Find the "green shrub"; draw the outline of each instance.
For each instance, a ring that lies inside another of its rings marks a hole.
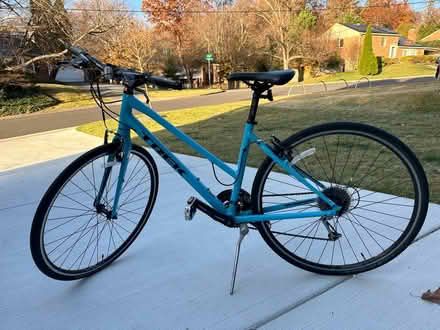
[[[329,69],[335,69],[339,68],[342,62],[342,59],[338,56],[333,55],[329,57],[325,64],[325,67]]]
[[[372,43],[372,38],[371,25],[368,25],[367,31],[364,40],[362,50],[359,67],[359,71],[361,75],[374,75],[378,73],[378,66],[377,59],[373,52]]]
[[[34,86],[30,87],[24,87],[19,85],[3,84],[0,87],[0,117],[5,116],[36,112],[53,105],[57,104],[58,102],[50,97],[41,93],[39,87]]]

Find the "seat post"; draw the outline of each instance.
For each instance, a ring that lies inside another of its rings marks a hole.
[[[247,123],[255,125],[258,123],[255,120],[259,102],[260,97],[262,92],[258,89],[253,89],[253,92],[251,104],[248,118]]]

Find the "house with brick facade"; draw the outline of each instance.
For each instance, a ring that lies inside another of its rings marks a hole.
[[[405,56],[412,56],[423,55],[432,48],[419,45],[415,42],[415,31],[410,31],[409,35],[409,39],[404,38],[394,31],[384,28],[376,26],[372,26],[372,45],[375,56],[387,58],[399,58]],[[344,61],[346,71],[350,71],[355,70],[358,64],[367,28],[367,24],[345,24],[335,23],[327,32],[329,39],[336,41],[337,46],[340,56]]]

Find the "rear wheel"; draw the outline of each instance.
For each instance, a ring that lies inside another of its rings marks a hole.
[[[112,143],[92,149],[71,163],[55,180],[42,199],[35,214],[32,226],[30,240],[32,256],[39,269],[49,277],[60,280],[73,280],[85,277],[103,269],[115,260],[131,245],[146,223],[151,212],[158,192],[158,173],[154,160],[146,150],[134,144],[130,155],[124,183],[120,196],[117,219],[111,219],[111,212],[121,162],[109,163],[109,159],[115,159],[120,150],[117,144]],[[94,204],[106,170],[110,171],[101,202],[98,206]]]
[[[290,263],[306,270],[321,274],[338,275],[354,274],[370,270],[385,264],[401,253],[415,238],[425,219],[429,199],[427,181],[422,166],[408,147],[395,137],[379,129],[366,125],[348,122],[335,122],[309,128],[296,134],[281,143],[293,155],[310,154],[295,164],[296,168],[310,178],[310,181],[330,199],[342,208],[338,215],[331,217],[319,217],[257,223],[258,230],[266,242],[277,254]],[[306,199],[313,200],[307,204],[278,212],[309,212],[329,209],[328,205],[293,177],[289,175],[268,157],[260,167],[255,177],[252,192],[253,211],[260,214],[270,214],[268,207],[277,204]]]

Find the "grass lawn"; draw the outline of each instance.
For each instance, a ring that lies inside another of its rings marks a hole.
[[[428,82],[408,85],[404,84],[352,90],[343,90],[322,94],[298,96],[279,102],[264,105],[258,110],[256,134],[264,139],[269,139],[272,133],[282,140],[300,130],[316,124],[337,120],[345,120],[358,121],[379,127],[399,137],[415,152],[422,163],[430,182],[431,195],[429,199],[440,204],[440,103],[439,86],[437,82]],[[243,126],[247,118],[249,101],[232,104],[175,111],[164,113],[168,120],[177,125],[186,133],[197,140],[209,150],[220,156],[225,161],[236,162],[239,149]],[[179,141],[167,132],[154,125],[146,119],[142,119],[147,126],[156,131],[156,135],[167,144],[173,151],[193,155],[198,155],[194,151]],[[101,137],[104,131],[101,122],[81,126],[78,130]],[[257,149],[252,147],[248,165],[258,167],[265,156]],[[134,142],[143,143],[140,139]]]
[[[221,124],[221,118],[218,118],[219,115],[226,113],[240,112],[248,106],[249,102],[247,101],[241,101],[232,103],[217,105],[199,107],[174,111],[161,112],[161,115],[176,126],[182,126],[190,124],[195,124],[210,119],[219,120],[219,124]],[[85,124],[79,127],[78,130],[85,133],[96,136],[103,137],[105,128],[101,120],[97,122]],[[147,128],[153,132],[159,132],[164,128],[144,115],[139,115],[138,118]],[[117,129],[117,123],[113,120],[106,121],[108,127],[112,129]],[[267,104],[269,101],[263,100],[260,104]],[[136,136],[135,135],[132,131],[132,136]]]
[[[434,76],[435,72],[435,69],[433,65],[418,64],[406,63],[402,63],[398,64],[389,65],[384,67],[382,73],[372,76],[368,76],[368,79],[372,80],[377,79],[383,79],[390,78],[411,76],[426,75],[430,75]],[[361,75],[357,72],[342,72],[340,73],[336,73],[314,78],[309,78],[305,79],[304,83],[314,83],[322,81],[335,81],[339,80],[344,79],[348,81],[353,80],[358,80],[364,75]]]
[[[38,84],[42,93],[48,95],[59,102],[59,103],[44,110],[47,111],[51,111],[63,109],[72,109],[95,105],[95,104],[88,89],[84,91],[84,88],[80,89],[77,87],[58,84]],[[189,89],[180,91],[174,90],[155,90],[153,89],[149,91],[149,96],[154,103],[154,101],[184,97],[208,94],[211,93],[220,92],[220,89]],[[116,93],[112,93],[111,96],[103,98],[106,100],[116,100],[122,97]]]

